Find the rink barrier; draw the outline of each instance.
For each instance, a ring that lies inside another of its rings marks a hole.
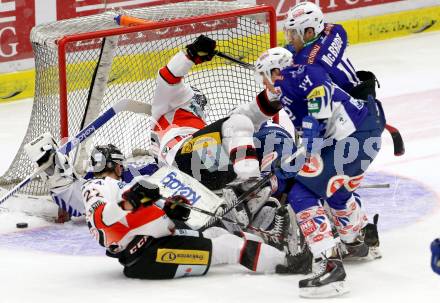
[[[349,38],[350,44],[355,44],[390,39],[420,33],[440,30],[440,6],[429,7],[377,16],[339,22],[346,30]],[[33,97],[35,88],[35,71],[32,69],[6,74],[0,74],[0,103],[13,101]],[[121,84],[139,81],[155,77],[157,72],[152,72],[143,76],[143,79],[135,78],[122,70],[116,74],[110,76],[114,84]],[[246,62],[253,62],[256,58],[258,54],[250,54],[241,49],[240,53],[230,54]],[[87,62],[67,67],[77,72],[89,73],[94,71],[89,70]],[[178,50],[172,49],[170,50],[164,50],[164,65],[169,57]],[[284,45],[284,35],[282,31],[278,31],[277,41],[280,41],[280,45]],[[225,62],[219,60],[215,67],[225,66]],[[88,84],[84,83],[76,87],[82,89],[86,89]],[[218,47],[220,51],[222,44],[228,41],[220,41]],[[264,37],[248,37],[245,39],[258,39]],[[115,58],[115,65],[123,58]],[[146,60],[150,57],[144,54]]]

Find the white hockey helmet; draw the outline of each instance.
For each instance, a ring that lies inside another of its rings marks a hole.
[[[303,39],[306,28],[313,28],[315,33],[315,37],[319,35],[324,29],[324,16],[320,8],[315,4],[311,2],[302,2],[289,9],[286,19],[284,23],[284,30],[286,31],[295,30],[299,36]]]
[[[256,60],[255,65],[255,75],[257,82],[263,84],[263,76],[265,76],[270,83],[273,84],[271,77],[271,73],[274,68],[282,69],[289,66],[293,64],[293,56],[291,52],[286,49],[282,47],[276,47],[270,49],[265,52]]]

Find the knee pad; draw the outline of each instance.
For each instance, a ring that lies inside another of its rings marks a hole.
[[[295,213],[298,213],[308,208],[315,206],[320,206],[319,197],[317,196],[303,185],[300,183],[296,182],[292,187],[287,197],[288,201]]]

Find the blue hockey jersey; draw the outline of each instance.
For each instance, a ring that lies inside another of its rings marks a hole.
[[[348,44],[348,41],[346,32],[342,26],[338,24],[334,24],[326,23],[323,32],[314,40],[305,44],[304,48],[296,54],[294,52],[294,62],[297,64],[318,64],[322,66],[330,76],[333,82],[345,91],[348,92],[360,83],[353,66],[345,54],[345,51]],[[287,47],[290,51],[292,48]]]
[[[329,76],[320,65],[294,65],[281,70],[282,80],[276,80],[274,84],[275,88],[279,93],[279,98],[283,106],[296,128],[300,129],[304,116],[308,115],[312,115],[322,124],[323,132],[322,137],[341,140],[349,136],[358,129],[368,114],[368,110],[362,101],[353,98],[343,90],[333,83]]]

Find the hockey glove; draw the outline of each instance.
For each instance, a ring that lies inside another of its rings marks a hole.
[[[186,50],[188,58],[196,64],[199,64],[207,61],[211,61],[215,54],[216,41],[204,35],[200,35],[194,42],[186,46]]]
[[[440,238],[436,239],[431,243],[432,260],[431,258],[431,266],[434,272],[440,275]]]
[[[122,194],[122,200],[129,202],[132,206],[134,210],[138,209],[141,205],[146,206],[150,205],[156,201],[161,198],[160,191],[159,187],[156,185],[146,181],[136,183]]]
[[[322,143],[322,139],[320,138],[320,134],[322,130],[322,126],[320,124],[317,119],[310,115],[303,117],[302,124],[302,129],[303,133],[302,137],[304,141],[304,144],[306,148],[307,154],[311,154],[312,152],[316,152],[321,149]]]
[[[169,218],[175,220],[184,221],[188,220],[190,213],[191,210],[182,205],[183,204],[191,205],[188,199],[182,196],[178,195],[177,196],[173,196],[166,199],[163,209]]]

